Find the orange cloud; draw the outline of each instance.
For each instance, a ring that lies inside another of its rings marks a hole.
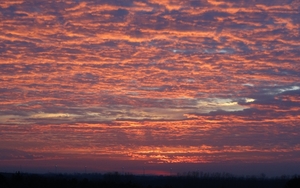
[[[28,1],[1,1],[0,48],[0,148],[5,148],[5,152],[14,154],[13,160],[48,160],[65,159],[69,157],[133,161],[155,164],[174,163],[210,163],[230,161],[254,162],[261,161],[297,161],[299,134],[299,89],[300,85],[299,70],[299,29],[297,2],[286,5],[275,2],[269,4],[250,2],[230,2],[213,0],[205,1],[164,1],[151,0],[142,2],[124,1],[103,1],[99,2],[75,1],[57,1],[32,4]],[[9,155],[3,155],[6,161]]]

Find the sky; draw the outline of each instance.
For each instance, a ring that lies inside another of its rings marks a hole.
[[[19,170],[27,172],[107,172],[114,171],[136,173],[163,174],[167,175],[190,171],[225,172],[241,175],[264,173],[271,176],[300,173],[300,0],[294,0],[99,0],[0,0],[0,171],[13,172]]]

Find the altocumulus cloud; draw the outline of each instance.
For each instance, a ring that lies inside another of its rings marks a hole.
[[[0,15],[1,19],[0,32],[0,137],[1,158],[14,160],[21,156],[25,159],[35,158],[31,152],[39,149],[42,155],[64,159],[67,155],[79,158],[89,157],[95,159],[100,156],[104,161],[112,158],[116,161],[129,160],[142,161],[147,164],[166,163],[210,163],[230,161],[253,162],[299,162],[299,133],[300,69],[298,64],[300,51],[299,24],[299,2],[294,0],[270,1],[238,1],[234,0],[218,1],[214,0],[198,1],[160,1],[156,0],[134,1],[105,0],[99,1],[49,1],[0,1]]]

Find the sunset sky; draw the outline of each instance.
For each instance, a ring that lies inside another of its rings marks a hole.
[[[269,176],[300,173],[300,0],[294,0],[88,0],[0,0],[0,171],[14,172],[18,170],[43,173],[58,171],[63,172],[96,172],[122,171],[131,173],[172,174],[189,171],[226,172],[242,175],[265,173]]]

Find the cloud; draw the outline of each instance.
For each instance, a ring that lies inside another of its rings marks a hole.
[[[73,154],[115,156],[126,159],[142,159],[153,163],[206,162],[222,160],[229,161],[239,160],[243,161],[276,160],[276,156],[281,152],[280,160],[295,160],[298,153],[299,95],[300,80],[299,75],[299,3],[295,1],[238,1],[234,0],[218,1],[214,0],[202,1],[159,1],[155,0],[133,1],[110,0],[102,1],[54,1],[36,2],[35,1],[0,1],[0,15],[1,19],[0,34],[0,126],[1,142],[18,145],[17,150],[11,149],[3,150],[3,158],[34,158],[33,149],[48,151],[62,155],[68,153]],[[64,143],[63,148],[59,150],[60,143]],[[40,145],[32,146],[37,140]],[[13,138],[17,132],[20,138]],[[24,143],[25,149],[19,144]],[[192,153],[183,148],[189,148]]]
[[[0,149],[1,152],[0,157],[1,160],[28,160],[43,159],[44,157],[42,155],[34,154],[26,152],[20,150],[8,149]]]

